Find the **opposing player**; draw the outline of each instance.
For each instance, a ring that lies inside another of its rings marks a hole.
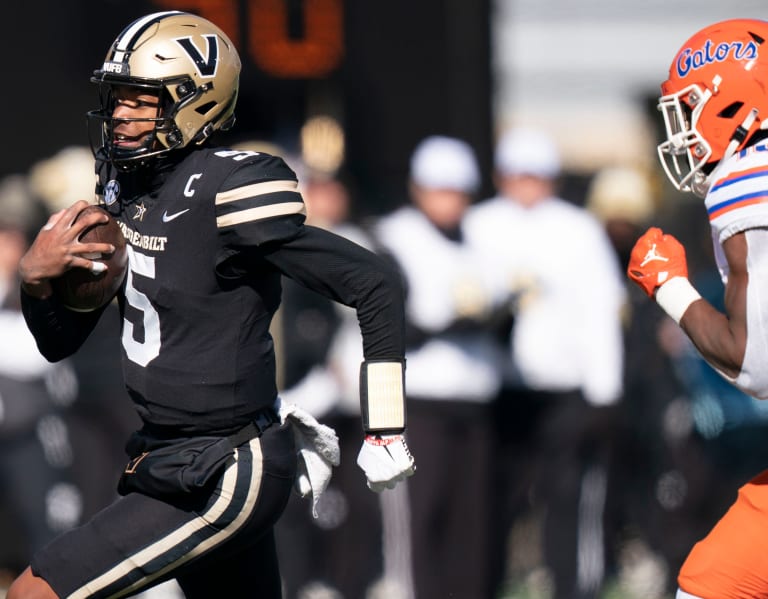
[[[403,362],[403,291],[397,275],[372,253],[337,236],[304,224],[305,211],[295,175],[278,156],[211,147],[210,134],[233,125],[241,60],[231,42],[219,28],[199,16],[175,11],[150,14],[131,23],[117,38],[92,80],[101,90],[102,108],[88,115],[97,132],[95,147],[98,198],[118,221],[129,243],[129,271],[118,297],[121,316],[124,381],[144,426],[128,440],[129,463],[119,482],[122,497],[83,526],[60,537],[34,556],[31,565],[10,588],[8,599],[125,596],[175,577],[188,598],[274,598],[282,596],[272,530],[285,505],[297,471],[293,431],[277,411],[274,354],[268,327],[280,300],[280,276],[287,276],[335,300],[355,307],[363,336],[364,361],[361,372],[363,426],[366,434],[358,460],[373,490],[392,486],[415,470],[404,439]],[[51,361],[75,353],[103,312],[69,312],[52,296],[50,280],[70,268],[103,269],[87,256],[110,249],[106,244],[78,243],[77,235],[99,217],[72,220],[86,202],[79,202],[49,219],[20,263],[24,314],[42,352]],[[321,436],[326,433],[292,410],[294,418]],[[304,474],[311,487],[325,472],[321,470]]]
[[[635,243],[627,274],[681,326],[705,359],[733,385],[759,399],[768,399],[768,308],[768,144],[765,140],[768,123],[768,22],[745,19],[720,22],[700,30],[683,45],[672,62],[668,80],[663,83],[659,107],[663,114],[667,138],[657,149],[666,173],[677,188],[703,197],[711,226],[717,264],[725,285],[724,314],[700,297],[687,278],[686,252],[676,238],[652,227]],[[742,487],[734,504],[706,537],[695,545],[678,574],[679,598],[721,599],[768,596],[768,470]]]

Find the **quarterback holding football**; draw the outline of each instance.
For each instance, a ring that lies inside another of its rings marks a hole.
[[[390,487],[414,472],[414,463],[405,442],[403,289],[398,274],[381,258],[344,238],[305,224],[305,209],[295,175],[279,156],[214,146],[210,136],[233,126],[241,65],[236,48],[221,29],[197,15],[171,11],[147,15],[131,23],[119,34],[92,79],[100,91],[101,107],[89,114],[100,204],[119,225],[126,241],[128,269],[117,296],[122,320],[122,363],[126,387],[143,424],[127,441],[128,460],[117,487],[121,497],[80,527],[63,534],[33,556],[31,564],[11,586],[8,599],[109,597],[128,596],[175,577],[187,598],[281,598],[281,583],[272,528],[296,483],[316,497],[327,482],[327,471],[310,467],[337,463],[333,432],[277,397],[275,354],[268,327],[280,303],[282,275],[356,310],[363,339],[364,362],[361,367],[362,446],[357,461],[374,491]],[[93,329],[104,310],[70,311],[52,292],[51,281],[74,267],[99,272],[108,267],[92,255],[113,252],[111,244],[79,241],[82,231],[108,217],[96,212],[74,220],[87,203],[82,201],[52,216],[20,263],[24,315],[43,355],[54,362],[74,353]],[[298,430],[307,431],[317,456],[304,473],[297,459]]]

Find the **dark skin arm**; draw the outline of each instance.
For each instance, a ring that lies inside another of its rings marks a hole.
[[[691,304],[684,314],[680,322],[681,327],[707,362],[731,378],[736,378],[741,370],[745,354],[747,335],[747,286],[748,282],[747,261],[748,248],[745,233],[738,233],[727,240],[722,246],[729,268],[728,281],[725,290],[724,300],[726,314],[721,313],[705,300],[698,300]]]

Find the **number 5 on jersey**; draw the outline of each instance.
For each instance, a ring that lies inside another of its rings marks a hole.
[[[161,338],[160,334],[159,315],[146,295],[134,288],[134,276],[138,276],[155,279],[155,259],[135,250],[131,246],[127,246],[128,254],[128,271],[126,277],[125,299],[128,305],[140,313],[141,321],[137,324],[128,319],[129,312],[126,308],[122,338],[122,343],[127,356],[131,361],[141,366],[145,366],[160,353]],[[138,324],[143,330],[143,336],[138,329]]]

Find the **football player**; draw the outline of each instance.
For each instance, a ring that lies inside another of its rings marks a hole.
[[[659,157],[670,180],[680,190],[702,196],[711,226],[716,260],[725,288],[723,314],[701,297],[688,280],[685,250],[675,238],[654,227],[641,236],[633,248],[627,274],[681,326],[706,361],[733,385],[757,398],[768,399],[768,309],[768,145],[766,141],[768,125],[768,22],[740,18],[713,24],[693,35],[677,53],[671,65],[668,79],[662,84],[658,106],[663,115],[667,139],[658,146]],[[706,537],[693,547],[678,575],[678,598],[768,597],[768,471],[764,471],[742,487],[734,504]]]
[[[240,69],[238,52],[220,28],[195,15],[170,10],[141,17],[120,32],[92,79],[101,92],[101,108],[90,113],[100,201],[118,222],[128,242],[129,266],[118,300],[122,321],[122,356],[125,384],[144,425],[128,441],[129,464],[120,481],[121,498],[81,527],[61,536],[39,552],[9,591],[9,599],[126,596],[175,577],[188,598],[270,598],[282,596],[272,528],[284,508],[297,471],[294,433],[278,413],[273,343],[267,329],[280,301],[282,274],[356,310],[363,339],[364,361],[361,368],[361,404],[365,436],[358,460],[373,491],[391,487],[414,471],[414,462],[405,443],[403,290],[397,274],[374,254],[336,235],[304,224],[305,210],[295,174],[276,155],[214,147],[209,136],[233,125]],[[81,201],[51,217],[20,263],[23,311],[42,353],[52,362],[74,353],[94,327],[104,309],[81,313],[64,308],[52,293],[50,281],[69,268],[105,269],[92,253],[109,252],[109,244],[78,242],[79,233],[105,216],[74,218],[87,203]]]

